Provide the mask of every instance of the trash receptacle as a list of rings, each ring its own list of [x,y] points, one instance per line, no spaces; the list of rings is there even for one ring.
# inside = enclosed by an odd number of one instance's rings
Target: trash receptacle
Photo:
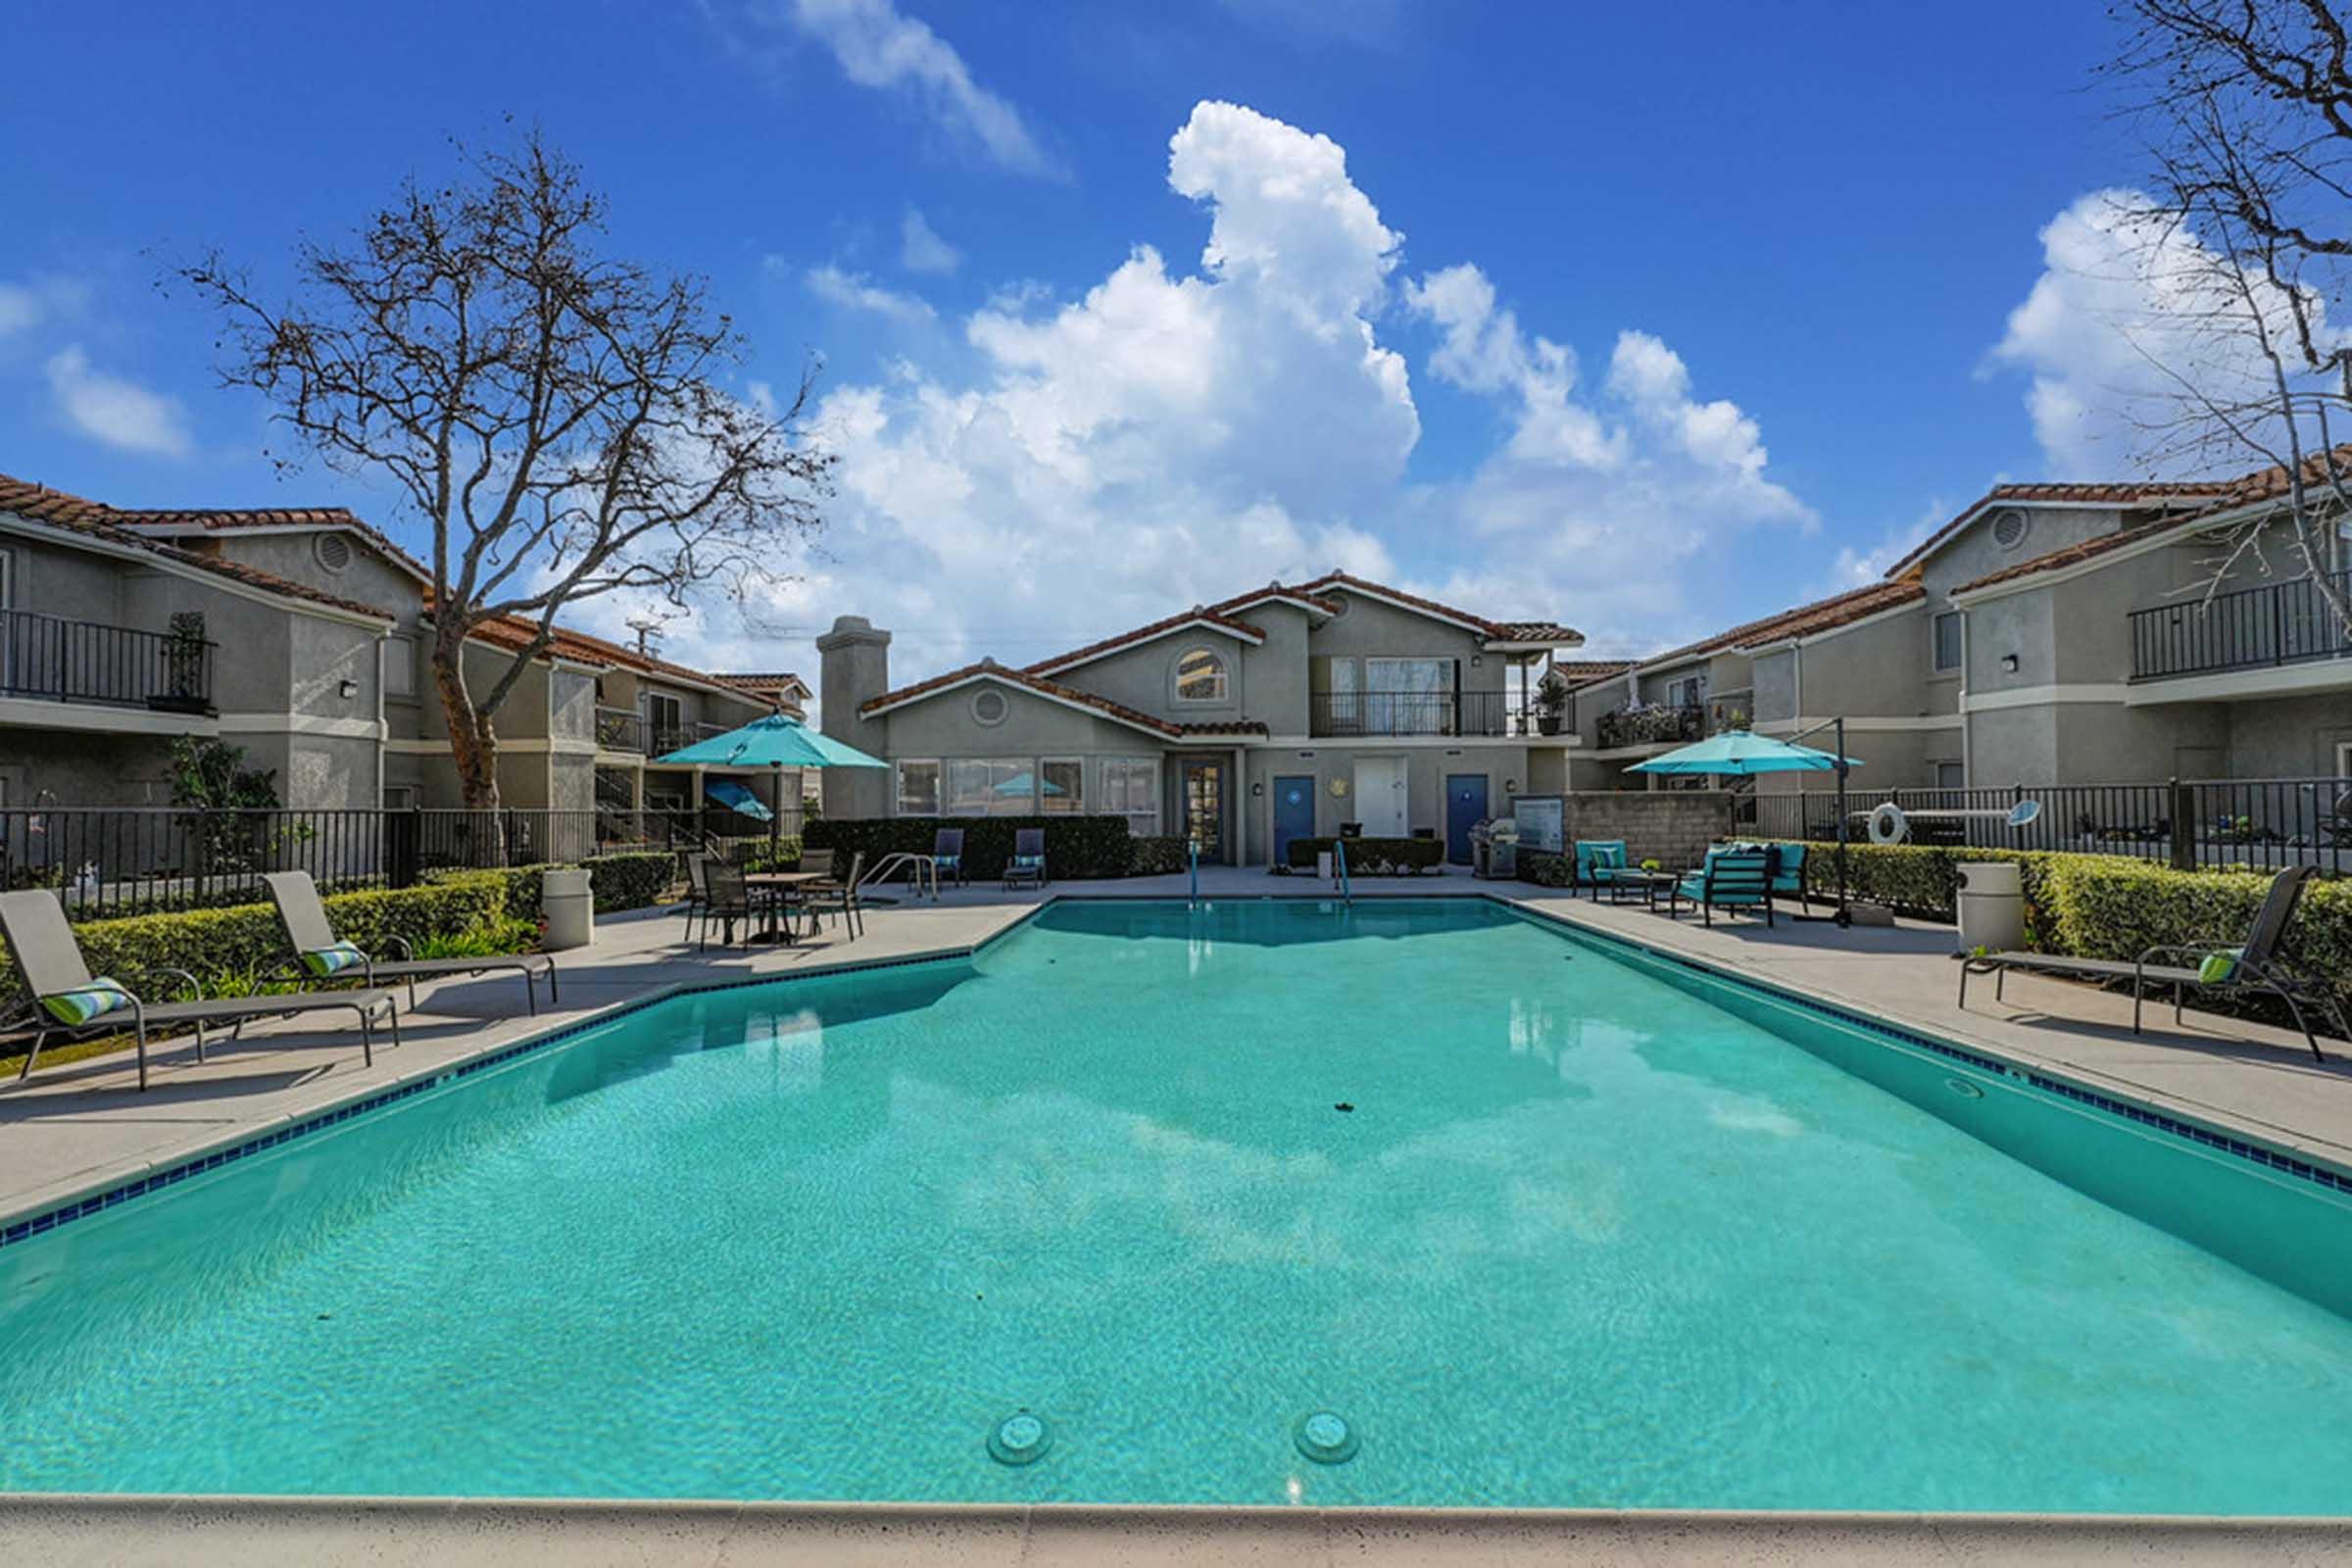
[[[541,900],[546,922],[544,945],[549,952],[586,947],[593,937],[593,898],[590,874],[586,869],[559,868],[543,872]]]
[[[1966,862],[1957,867],[1961,885],[1957,895],[1960,950],[1967,953],[1982,948],[1989,952],[2014,951],[2025,946],[2024,907],[2020,866],[2013,862]]]

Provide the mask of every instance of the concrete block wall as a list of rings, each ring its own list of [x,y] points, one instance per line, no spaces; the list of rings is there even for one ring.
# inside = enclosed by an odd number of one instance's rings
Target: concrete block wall
[[[1571,853],[1576,840],[1624,840],[1633,862],[1655,858],[1665,869],[1681,869],[1700,864],[1706,849],[1732,826],[1732,796],[1726,791],[1580,792],[1565,796],[1564,841]]]

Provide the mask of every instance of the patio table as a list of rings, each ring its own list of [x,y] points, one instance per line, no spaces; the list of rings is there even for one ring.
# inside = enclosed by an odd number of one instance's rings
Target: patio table
[[[814,871],[775,871],[747,873],[743,879],[747,888],[765,889],[780,895],[792,895],[810,885],[830,881],[830,873]],[[790,923],[790,908],[788,904],[783,911],[783,921],[781,927],[772,924],[751,940],[773,942],[778,941],[790,946],[795,942]]]

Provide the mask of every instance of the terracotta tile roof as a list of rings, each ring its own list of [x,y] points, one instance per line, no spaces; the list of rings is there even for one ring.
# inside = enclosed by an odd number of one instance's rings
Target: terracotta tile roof
[[[1926,597],[1925,590],[1917,576],[1893,582],[1872,584],[1753,620],[1709,637],[1640,661],[1641,667],[1649,667],[1740,647],[1816,634]]]
[[[859,707],[863,713],[902,704],[984,674],[1043,695],[1095,710],[1118,720],[1176,739],[1185,733],[1184,728],[1096,695],[1019,669],[998,664],[992,660],[984,660],[871,698]]]
[[[1595,683],[1622,675],[1634,666],[1634,660],[1584,660],[1580,661],[1554,661],[1552,667],[1558,670],[1573,688]]]
[[[2193,530],[2218,515],[2251,505],[2286,497],[2291,489],[2287,467],[2277,464],[2221,484],[2198,487],[2198,493],[2210,497],[2207,504],[2185,513],[2176,513],[2022,561],[1954,588],[1959,594],[2071,565],[2154,537]],[[2304,466],[2306,484],[2324,481],[2332,463],[2339,473],[2352,463],[2352,443],[2307,458]]]
[[[630,647],[557,625],[547,654],[578,663],[627,668],[641,673],[662,675],[707,686],[735,686],[734,682],[691,667],[638,653]],[[530,646],[537,637],[537,624],[527,617],[508,615],[477,623],[468,634],[470,639],[514,653]],[[736,687],[745,697],[767,697],[767,692],[748,687]],[[424,611],[429,617],[433,607],[433,596],[428,590],[424,596]]]
[[[1248,720],[1223,720],[1219,721],[1186,721],[1178,723],[1176,727],[1185,735],[1216,736],[1221,735],[1246,735],[1264,736],[1269,733],[1268,727],[1263,721]]]
[[[2223,496],[2239,480],[2211,481],[2092,483],[2075,482],[2021,482],[1995,485],[1892,564],[1885,576],[1897,578],[1951,537],[1984,510],[2000,502],[2082,505],[2132,508]]]
[[[1558,646],[1581,645],[1583,638],[1580,632],[1555,622],[1542,621],[1492,622],[1496,640],[1508,642],[1543,643]]]
[[[0,473],[0,511],[116,545],[131,548],[283,597],[294,598],[387,620],[396,618],[381,608],[321,591],[246,564],[206,553],[192,552],[129,530],[148,514],[121,512],[104,504]]]
[[[792,672],[712,672],[707,678],[721,684],[766,698],[796,703],[799,696],[808,694],[809,689],[801,676]]]
[[[1194,622],[1207,622],[1251,642],[1262,642],[1266,634],[1259,627],[1233,617],[1209,607],[1196,607],[1191,610],[1045,660],[1035,662],[1023,667],[1030,672],[1047,673],[1092,660],[1130,644],[1139,643]]]
[[[215,534],[246,528],[289,528],[338,529],[357,533],[373,548],[422,582],[431,582],[431,570],[381,532],[346,509],[335,507],[304,508],[194,509],[117,509],[118,520],[127,527],[177,532],[192,528]]]
[[[1237,595],[1207,608],[1221,613],[1230,613],[1272,600],[1286,600],[1303,603],[1327,614],[1336,613],[1340,607],[1333,601],[1276,581],[1263,588]]]

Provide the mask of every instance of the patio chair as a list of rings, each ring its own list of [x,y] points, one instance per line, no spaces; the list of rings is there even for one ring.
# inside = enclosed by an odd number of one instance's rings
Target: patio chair
[[[1618,881],[1617,873],[1630,868],[1630,854],[1625,841],[1580,841],[1574,842],[1576,884],[1589,888],[1592,899],[1597,902],[1600,888]]]
[[[2150,984],[2173,987],[2177,1025],[2188,993],[2224,999],[2261,995],[2275,996],[2284,1003],[2317,1061],[2326,1061],[2304,1009],[2317,1006],[2344,1039],[2352,1040],[2352,1026],[2329,978],[2307,969],[2283,952],[2283,936],[2315,868],[2298,864],[2276,874],[2241,945],[2202,944],[2152,947],[2131,961],[2013,952],[1969,956],[1962,962],[1958,1002],[1964,1007],[1969,976],[1990,972],[1996,976],[1996,1001],[2001,999],[2006,973],[2014,970],[2099,981],[2131,981],[2133,1000],[2132,1033],[2140,1033],[2145,991]]]
[[[952,876],[958,886],[968,886],[968,878],[963,863],[964,829],[937,829],[932,856],[936,873],[940,877]]]
[[[1780,844],[1772,847],[1771,891],[1776,898],[1783,899],[1793,897],[1808,910],[1811,904],[1806,884],[1805,867],[1808,850],[1804,844]]]
[[[1703,923],[1710,929],[1713,908],[1763,910],[1769,927],[1775,924],[1770,851],[1718,848],[1708,850],[1700,868],[1686,873],[1670,893],[1669,916],[1679,916],[1679,904],[1689,901],[1701,909]]]
[[[747,883],[744,869],[714,858],[705,866],[707,896],[703,910],[700,949],[707,950],[709,930],[714,920],[722,926],[722,947],[734,946],[734,925],[739,919],[748,927],[762,914],[778,920],[786,940],[790,942],[790,906],[782,900]]]
[[[132,977],[142,981],[154,976],[178,981],[197,996],[186,1002],[152,1002],[114,977],[92,976],[56,894],[43,889],[0,894],[0,940],[5,940],[24,997],[12,1011],[0,1012],[0,1028],[30,1027],[34,1039],[18,1078],[28,1077],[38,1054],[52,1032],[74,1037],[122,1031],[125,1010],[137,1040],[139,1089],[148,1088],[147,1044],[151,1030],[179,1024],[194,1028],[197,1061],[206,1060],[206,1023],[226,1024],[238,1039],[245,1024],[258,1019],[348,1010],[358,1014],[365,1063],[372,1064],[372,1028],[379,1009],[389,1024],[394,1046],[400,1043],[395,995],[386,989],[204,1000],[194,975],[179,968],[151,968]]]
[[[1014,850],[1005,866],[1004,874],[1004,887],[1008,891],[1021,884],[1032,882],[1042,890],[1050,879],[1045,849],[1045,834],[1043,829],[1017,829],[1015,836]]]
[[[862,902],[858,884],[862,871],[864,854],[860,851],[853,855],[848,877],[844,881],[815,884],[808,889],[802,906],[809,913],[812,931],[819,917],[831,915],[847,927],[852,941],[862,934]]]
[[[810,849],[803,848],[798,860],[797,870],[830,876],[836,852],[830,849]]]
[[[684,917],[684,941],[693,941],[695,924],[708,901],[705,867],[712,858],[708,851],[693,851],[681,857],[686,885],[686,895],[683,902]]]
[[[286,967],[285,974],[307,985],[359,978],[368,988],[382,981],[407,983],[412,1010],[416,1006],[418,980],[512,971],[524,978],[527,1011],[536,1015],[536,984],[543,976],[549,986],[551,1004],[558,1001],[556,965],[551,956],[542,954],[417,959],[408,940],[395,935],[387,939],[400,953],[397,958],[379,958],[336,937],[312,876],[305,870],[267,872],[263,878],[296,956]]]

